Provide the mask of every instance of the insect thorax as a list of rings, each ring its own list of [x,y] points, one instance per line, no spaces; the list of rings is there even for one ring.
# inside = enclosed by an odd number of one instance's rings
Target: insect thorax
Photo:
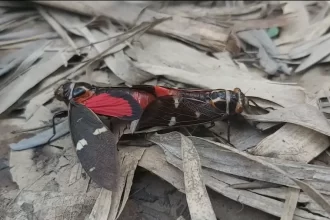
[[[233,114],[235,114],[235,110],[238,102],[239,100],[238,94],[230,90],[215,90],[211,92],[210,93],[209,95],[211,103],[217,108],[225,112],[230,115]]]

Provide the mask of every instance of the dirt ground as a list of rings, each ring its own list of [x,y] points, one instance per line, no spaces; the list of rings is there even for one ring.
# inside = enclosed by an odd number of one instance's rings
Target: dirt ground
[[[139,168],[133,184],[130,197],[122,214],[118,220],[170,220],[175,219],[181,216],[185,217],[185,219],[189,219],[189,212],[184,194],[165,181],[147,171],[143,170]],[[270,215],[261,211],[241,204],[216,193],[211,190],[208,190],[213,205],[214,205],[217,216],[222,216],[219,220],[225,219],[236,220],[252,220],[256,219],[265,220],[275,220],[279,218]],[[7,166],[7,162],[4,158],[0,160],[0,196],[3,191],[8,191],[17,189],[16,183],[12,181],[11,175]],[[0,198],[0,219],[5,219],[6,206],[10,201],[1,197]]]
[[[185,217],[185,219],[189,219],[189,213],[185,199],[185,195],[181,193],[168,183],[149,172],[142,172],[135,180],[132,190],[132,194],[120,219],[120,220],[137,219],[135,220],[142,219],[150,220],[154,219],[165,220],[170,220],[175,219],[181,215]],[[228,219],[233,220],[253,220],[257,219],[264,220],[275,220],[280,218],[275,217],[256,209],[238,203],[210,190],[208,190],[213,205],[217,216],[223,216],[218,220],[224,220]]]

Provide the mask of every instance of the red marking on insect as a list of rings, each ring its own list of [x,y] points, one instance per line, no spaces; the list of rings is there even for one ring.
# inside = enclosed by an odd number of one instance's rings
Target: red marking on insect
[[[158,86],[153,87],[155,88],[155,93],[157,96],[158,97],[166,96],[171,95],[172,95],[172,92],[173,90],[166,88]]]
[[[126,100],[122,98],[117,97],[113,97],[108,94],[104,93],[105,94],[96,95],[86,100],[83,104],[97,114],[106,115],[115,117],[119,117],[132,116],[132,109],[130,103]]]
[[[87,90],[89,91],[87,91],[83,94],[78,97],[77,97],[73,100],[76,100],[74,101],[78,103],[82,103],[82,104],[87,100],[94,96],[94,92]]]
[[[236,105],[235,112],[238,114],[242,113],[244,109],[243,107],[243,103],[240,102],[242,98],[241,96],[242,94],[241,90],[238,88],[236,88],[232,91],[237,94],[238,94],[238,97],[239,101]]]
[[[144,92],[136,91],[132,92],[131,94],[135,100],[139,103],[142,109],[144,109],[152,102],[156,99],[152,94]]]

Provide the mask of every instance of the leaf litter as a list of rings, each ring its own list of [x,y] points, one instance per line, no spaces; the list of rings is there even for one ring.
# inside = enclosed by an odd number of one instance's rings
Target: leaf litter
[[[312,96],[316,101],[320,98],[299,83],[299,76],[314,74],[314,67],[325,69],[330,57],[325,48],[328,43],[329,15],[329,3],[280,2],[243,2],[239,4],[219,3],[203,4],[196,2],[179,3],[169,2],[133,2],[71,1],[67,2],[31,1],[26,6],[3,2],[0,6],[2,17],[0,23],[0,48],[3,53],[0,57],[0,127],[10,142],[3,141],[1,147],[10,149],[10,155],[0,155],[9,158],[10,173],[18,188],[11,191],[0,189],[1,197],[8,201],[7,219],[35,217],[39,219],[53,219],[63,217],[69,213],[71,219],[118,219],[125,210],[138,170],[143,168],[158,176],[186,195],[190,216],[176,215],[174,219],[212,219],[221,218],[211,200],[210,194],[217,193],[246,205],[286,220],[295,219],[330,219],[330,194],[329,181],[330,169],[328,164],[316,165],[326,154],[329,145],[330,127],[324,111],[308,99]],[[74,152],[66,119],[57,120],[52,145],[46,144],[53,133],[52,114],[67,107],[54,99],[54,90],[65,81],[83,81],[103,86],[161,85],[171,87],[213,89],[229,89],[240,88],[247,97],[262,107],[272,107],[267,115],[252,108],[238,119],[232,120],[231,144],[226,143],[227,129],[225,122],[215,122],[215,126],[195,126],[173,130],[163,127],[140,131],[132,135],[125,124],[117,128],[118,137],[132,137],[134,141],[119,141],[120,175],[117,188],[113,191],[102,189],[91,180],[82,168]],[[136,146],[146,139],[153,143],[151,147]],[[319,90],[327,89],[320,80]],[[70,202],[70,212],[63,201]],[[57,203],[55,209],[47,204]]]

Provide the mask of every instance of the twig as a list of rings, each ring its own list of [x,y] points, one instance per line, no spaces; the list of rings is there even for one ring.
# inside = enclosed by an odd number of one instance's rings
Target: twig
[[[15,134],[16,134],[28,132],[34,131],[47,128],[52,127],[52,124],[47,124],[49,125],[45,125],[41,126],[28,129],[15,130],[10,133]],[[53,124],[56,125],[57,125],[61,123],[62,122],[64,121],[60,121],[60,122]]]
[[[115,38],[121,37],[127,35],[128,32],[132,32],[138,29],[142,26],[143,23],[142,23],[138,26],[136,26],[126,32],[113,36],[106,38],[103,40],[98,41],[91,43],[85,45],[77,48],[77,49],[81,49],[87,47],[104,42]],[[162,21],[157,21],[157,23],[148,27],[148,29],[166,20],[168,20],[172,18],[170,17],[163,19],[157,19]],[[120,43],[121,43],[126,40],[134,36],[131,36],[127,38],[124,38],[126,39],[119,42]],[[114,44],[116,45],[111,46],[110,49],[117,45],[118,42]],[[73,52],[76,50],[66,50],[69,52]]]
[[[91,60],[83,61],[84,62],[91,63],[100,58],[106,57],[108,55],[107,52],[111,49],[120,44],[133,37],[137,34],[145,32],[151,28],[162,22],[173,18],[171,17],[166,18],[158,19],[151,23],[149,22],[145,22],[140,25],[137,27],[135,27],[131,30],[125,33],[127,34],[133,30],[135,29],[139,29],[142,28],[134,34],[127,36],[124,38],[120,40],[119,40],[101,53],[90,59]],[[142,27],[145,26],[147,27]]]

